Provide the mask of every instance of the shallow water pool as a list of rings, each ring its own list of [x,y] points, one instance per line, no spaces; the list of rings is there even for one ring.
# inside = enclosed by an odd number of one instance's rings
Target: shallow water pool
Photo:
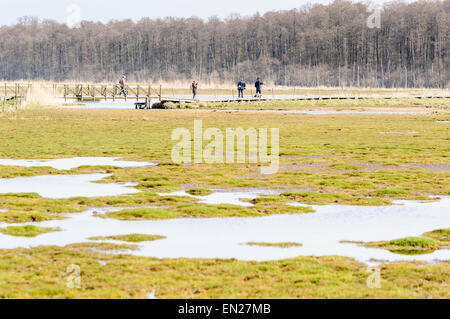
[[[0,159],[0,165],[9,166],[32,167],[51,167],[60,170],[68,170],[79,167],[84,166],[110,166],[126,168],[127,167],[135,167],[152,166],[157,165],[149,162],[129,161],[125,160],[121,160],[115,157],[76,157],[74,158],[48,159],[37,160],[35,159],[32,160],[28,159]]]
[[[351,257],[364,263],[404,261],[441,261],[450,259],[450,250],[441,250],[425,255],[403,255],[395,254],[383,249],[366,248],[355,244],[344,244],[339,241],[374,241],[389,240],[412,236],[419,236],[428,231],[450,227],[450,197],[445,197],[440,202],[423,203],[412,201],[403,201],[392,206],[370,207],[332,205],[326,206],[313,206],[317,212],[313,214],[278,215],[256,218],[189,218],[166,220],[140,221],[123,221],[94,217],[94,211],[105,212],[124,208],[112,208],[92,209],[80,214],[71,214],[69,219],[44,222],[37,224],[43,227],[61,227],[61,232],[44,234],[34,238],[23,238],[0,235],[0,248],[9,249],[21,247],[35,247],[41,245],[56,245],[61,246],[88,241],[89,237],[135,234],[165,235],[167,239],[139,244],[140,249],[128,254],[161,258],[213,258],[263,261],[290,258],[301,256],[327,256],[334,255]],[[247,242],[268,242],[273,243],[292,242],[303,243],[302,247],[285,248],[248,246]]]
[[[0,193],[36,193],[43,197],[57,199],[79,197],[91,197],[116,196],[136,193],[141,191],[131,187],[137,185],[133,183],[124,183],[120,184],[116,183],[93,183],[99,181],[111,175],[108,174],[86,174],[84,175],[49,175],[30,177],[23,177],[7,179],[0,179]]]

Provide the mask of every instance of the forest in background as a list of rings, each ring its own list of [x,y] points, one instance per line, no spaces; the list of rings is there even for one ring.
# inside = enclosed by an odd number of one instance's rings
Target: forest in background
[[[113,21],[106,24],[83,21],[80,27],[70,28],[65,24],[28,17],[21,18],[15,26],[0,26],[0,79],[8,80],[91,81],[117,81],[122,74],[127,75],[129,81],[146,82],[190,80],[194,78],[206,83],[221,83],[235,81],[241,77],[251,82],[258,76],[267,82],[289,86],[318,86],[397,87],[448,87],[450,76],[450,0],[432,1],[422,0],[410,3],[394,2],[386,4],[381,10],[381,28],[367,28],[367,21],[372,12],[366,4],[339,0],[328,5],[312,5],[288,11],[271,12],[250,17],[231,16],[224,20],[213,17],[206,21],[198,18],[174,18]]]

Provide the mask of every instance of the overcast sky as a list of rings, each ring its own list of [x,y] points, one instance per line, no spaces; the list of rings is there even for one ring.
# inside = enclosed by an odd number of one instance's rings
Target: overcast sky
[[[28,16],[33,16],[43,19],[50,19],[65,23],[77,9],[70,5],[75,4],[81,9],[80,14],[82,20],[107,22],[111,20],[120,20],[129,18],[137,21],[143,17],[157,18],[170,16],[181,17],[194,17],[207,18],[213,16],[224,18],[233,13],[238,13],[244,16],[275,10],[284,10],[298,8],[308,3],[328,3],[332,0],[156,0],[40,0],[0,0],[0,4],[7,1],[7,6],[3,4],[0,13],[0,25],[10,25],[16,23],[19,17]],[[372,0],[379,3],[386,2],[386,0]]]

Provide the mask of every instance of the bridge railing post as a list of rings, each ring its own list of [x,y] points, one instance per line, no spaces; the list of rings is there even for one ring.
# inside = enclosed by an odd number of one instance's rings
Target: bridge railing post
[[[18,85],[19,84],[15,83],[14,92],[14,106],[17,110],[17,106],[18,90]]]
[[[6,101],[7,89],[7,85],[5,82],[4,87],[4,92],[3,107],[3,114],[5,111]]]

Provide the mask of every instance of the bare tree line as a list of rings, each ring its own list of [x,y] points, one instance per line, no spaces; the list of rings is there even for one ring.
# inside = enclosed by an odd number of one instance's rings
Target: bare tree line
[[[39,21],[34,18],[22,18],[16,25],[0,27],[0,78],[11,80],[22,79],[100,81],[116,81],[123,72],[132,81],[166,81],[197,78],[203,81],[216,83],[234,81],[241,77],[247,80],[254,80],[257,76],[280,85],[315,86],[418,87],[447,87],[450,79],[450,0],[438,1],[418,1],[411,3],[395,2],[385,5],[381,12],[381,28],[368,28],[366,23],[370,14],[365,4],[339,0],[329,5],[316,5],[288,11],[274,12],[248,17],[232,16],[224,20],[212,17],[207,21],[196,18],[143,19],[136,23],[130,20],[111,22],[107,24],[88,22],[82,22],[81,27],[71,29],[65,25],[51,21]]]

